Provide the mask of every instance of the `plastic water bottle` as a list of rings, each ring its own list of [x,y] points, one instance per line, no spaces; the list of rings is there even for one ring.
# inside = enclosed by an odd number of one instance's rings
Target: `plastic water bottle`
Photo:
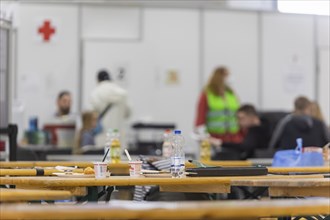
[[[185,142],[180,130],[175,130],[172,139],[172,146],[171,165],[171,172],[172,178],[180,178],[184,176],[185,166],[185,157],[183,149],[184,143]]]
[[[171,138],[171,130],[168,129],[164,131],[163,137],[162,154],[163,157],[166,158],[170,158],[171,156],[172,149]]]
[[[110,155],[111,142],[112,138],[112,129],[109,129],[106,134],[106,137],[104,149],[104,153],[105,155],[107,151],[108,152],[107,156],[105,160],[105,162],[109,162],[111,160]],[[109,149],[109,153],[108,151]]]
[[[119,133],[117,129],[115,129],[114,131],[113,129],[111,140],[111,146],[110,151],[111,163],[119,163],[121,159],[120,157],[121,155],[121,148],[120,137]]]

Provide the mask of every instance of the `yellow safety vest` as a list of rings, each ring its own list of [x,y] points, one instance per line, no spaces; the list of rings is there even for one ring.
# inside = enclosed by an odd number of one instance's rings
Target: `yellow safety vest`
[[[208,132],[216,134],[232,133],[233,134],[238,132],[239,128],[237,121],[236,115],[236,111],[237,111],[239,107],[239,103],[236,97],[232,92],[226,91],[224,97],[219,96],[212,93],[211,91],[207,90],[207,96],[208,108],[209,110],[207,114],[207,128]]]

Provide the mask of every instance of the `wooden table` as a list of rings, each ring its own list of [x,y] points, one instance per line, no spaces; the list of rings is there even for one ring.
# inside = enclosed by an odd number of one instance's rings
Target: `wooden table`
[[[285,174],[290,173],[330,173],[330,167],[324,166],[322,167],[268,167],[268,172],[271,173],[281,173]]]
[[[92,162],[80,161],[19,161],[15,162],[0,162],[0,168],[26,168],[45,167],[49,167],[49,168],[57,166],[76,166],[81,168],[90,167],[94,166]],[[129,166],[127,162],[122,162],[115,164],[109,163],[108,167],[111,173],[117,175],[129,175]],[[202,161],[203,163],[214,166],[251,166],[251,162],[247,161]],[[34,175],[34,171],[27,172],[27,171],[22,172],[22,173],[18,175]],[[186,162],[187,169],[195,166],[193,164]],[[1,173],[10,173],[10,171],[4,171],[0,173],[0,175],[6,175]],[[8,175],[16,175],[14,174],[5,174]]]
[[[0,168],[25,168],[44,167],[67,166],[76,166],[82,168],[89,167],[93,167],[93,162],[79,161],[19,161],[15,162],[0,162]],[[250,166],[253,164],[249,161],[201,161],[207,165],[216,166]],[[128,171],[129,167],[128,162],[124,161],[116,164],[109,163],[108,167],[109,167],[110,171],[115,174],[126,174],[130,173]],[[187,162],[186,165],[188,167],[194,167],[194,165],[190,163]]]
[[[64,172],[53,168],[40,168],[36,169],[0,169],[0,176],[40,176],[50,176],[57,172],[58,173],[62,173]],[[83,169],[74,169],[73,171],[77,173],[83,173]]]
[[[71,192],[67,191],[59,190],[36,190],[16,189],[10,189],[0,188],[0,201],[3,202],[23,201],[44,200],[53,200],[64,199],[68,199],[72,196]]]
[[[76,166],[81,168],[92,167],[93,169],[93,162],[75,161],[18,161],[16,162],[0,162],[0,167],[3,168],[27,168],[44,167],[48,167],[52,168],[56,166]],[[129,166],[127,162],[121,162],[123,163],[113,164],[109,164],[108,166],[111,173],[116,174],[128,174],[129,170]]]
[[[88,187],[89,193],[98,186],[124,186],[147,185],[159,185],[161,191],[180,192],[194,192],[217,193],[230,193],[230,178],[222,177],[185,178],[150,178],[122,176],[112,176],[104,179],[87,178],[57,177],[0,177],[0,185],[16,185],[17,188],[26,188],[49,189],[56,189],[67,190],[76,195],[82,195],[86,194],[86,187]],[[93,200],[95,200],[94,196]]]
[[[284,200],[260,201],[210,201],[188,202],[167,202],[139,203],[128,201],[115,201],[108,204],[102,204],[70,205],[2,205],[0,207],[0,219],[80,219],[170,219],[255,219],[261,217],[298,216],[307,216],[321,214],[326,215],[330,215],[329,203],[329,199],[305,200],[297,200],[288,199]]]
[[[8,161],[6,162],[0,162],[0,167],[4,168],[27,167],[52,167],[60,165],[61,166],[75,166],[82,167],[93,166],[93,162],[83,161]],[[241,161],[237,160],[239,161],[201,161],[201,162],[209,165],[218,166],[250,166],[253,164],[249,161]],[[128,161],[124,161],[116,164],[109,164],[109,166],[118,167],[124,167],[128,166]],[[187,162],[188,163],[185,164],[189,166],[193,164]]]
[[[330,197],[330,178],[302,178],[298,179],[294,178],[285,178],[287,179],[280,178],[266,179],[258,178],[260,179],[242,178],[236,178],[231,180],[231,186],[240,186],[263,187],[268,187],[269,195],[273,197],[309,197],[313,196],[320,197]]]
[[[14,176],[38,176],[36,175],[45,176],[49,176],[53,174],[51,173],[58,172],[62,172],[53,168],[47,167],[39,167],[41,168],[34,169],[12,168],[4,169],[0,169],[0,176],[7,176],[5,175]],[[268,169],[269,173],[285,174],[296,173],[300,174],[307,173],[330,173],[330,167],[294,167],[286,168],[288,167],[280,168],[269,167]],[[122,164],[111,164],[110,166],[113,174],[117,175],[119,174],[123,175],[124,174],[128,174],[128,165]],[[75,169],[74,172],[81,173],[83,172],[83,169]],[[192,167],[192,165],[190,165],[186,167]]]

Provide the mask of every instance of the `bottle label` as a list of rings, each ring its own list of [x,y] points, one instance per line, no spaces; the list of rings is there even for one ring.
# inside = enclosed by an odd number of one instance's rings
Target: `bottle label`
[[[171,166],[176,167],[180,167],[181,165],[181,157],[173,157],[171,158],[172,162]]]
[[[184,157],[171,157],[171,171],[172,175],[174,173],[180,173],[180,175],[183,174],[183,173],[185,169],[185,164]]]
[[[120,146],[120,142],[117,140],[113,140],[111,144],[110,155],[112,164],[113,163],[119,163],[120,161],[120,155],[121,151]]]

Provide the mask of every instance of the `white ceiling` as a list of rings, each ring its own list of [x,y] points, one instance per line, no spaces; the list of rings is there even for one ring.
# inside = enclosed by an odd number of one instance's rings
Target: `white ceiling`
[[[95,4],[104,5],[127,6],[133,6],[156,7],[168,7],[191,8],[214,8],[235,9],[242,10],[240,9],[251,10],[275,10],[276,6],[276,0],[213,0],[15,0],[15,2],[23,3],[46,4]]]

